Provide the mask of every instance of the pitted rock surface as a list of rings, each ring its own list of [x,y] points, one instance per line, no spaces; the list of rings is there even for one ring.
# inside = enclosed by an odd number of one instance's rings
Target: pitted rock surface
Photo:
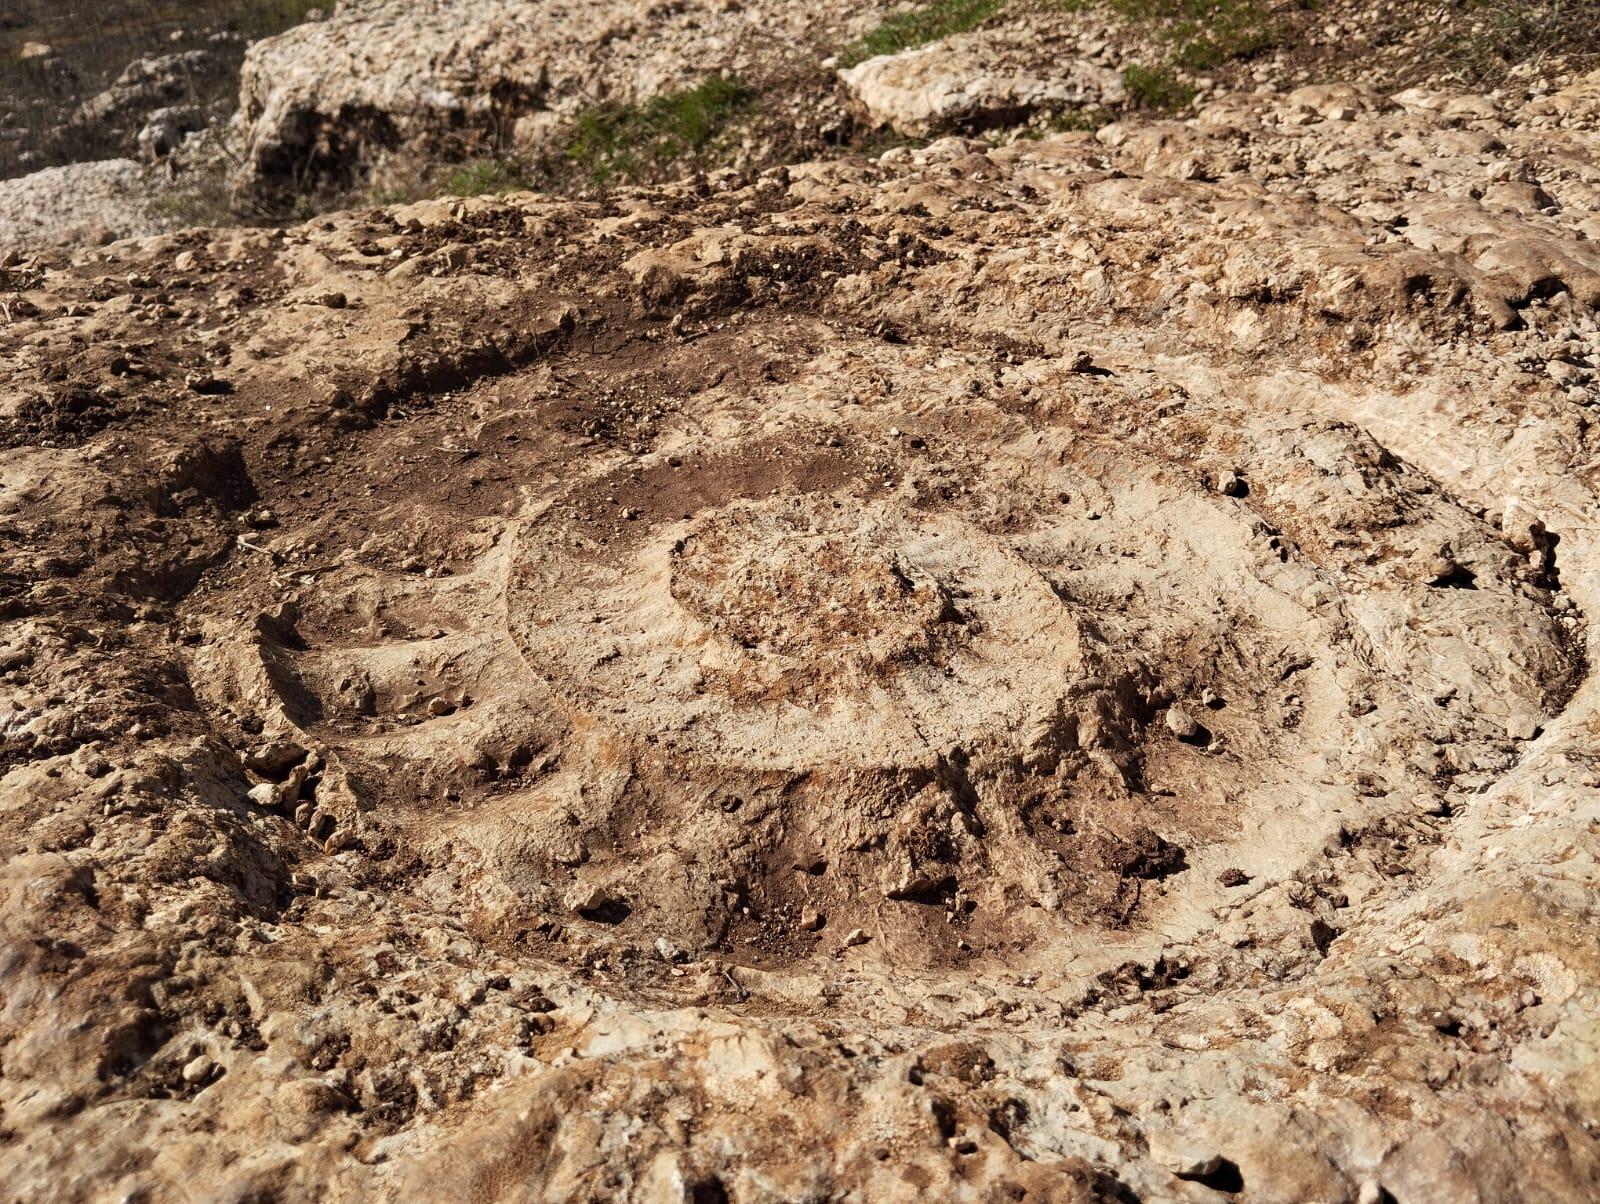
[[[1334,89],[1219,97],[1190,122],[1139,122],[996,147],[972,139],[573,202],[530,194],[345,213],[283,231],[187,232],[5,266],[0,469],[0,803],[8,817],[0,901],[0,1085],[9,1191],[21,1198],[531,1199],[1592,1200],[1600,1173],[1595,918],[1600,791],[1592,653],[1599,273],[1592,228],[1600,138],[1593,79],[1531,101]]]

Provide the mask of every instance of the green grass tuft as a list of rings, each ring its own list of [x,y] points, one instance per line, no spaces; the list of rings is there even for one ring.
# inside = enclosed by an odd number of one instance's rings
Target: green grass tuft
[[[1115,121],[1116,117],[1112,111],[1100,106],[1089,106],[1040,115],[1019,131],[1018,136],[1030,141],[1043,139],[1053,134],[1071,132],[1094,132]]]
[[[1251,58],[1281,43],[1283,28],[1278,14],[1282,6],[1274,6],[1254,0],[1109,0],[1109,7],[1127,19],[1152,28],[1158,37],[1172,45],[1171,62],[1189,70],[1210,70],[1228,62]]]
[[[614,181],[636,179],[683,160],[701,160],[716,147],[736,118],[752,105],[756,94],[735,79],[713,74],[691,88],[657,96],[638,106],[610,106],[586,111],[576,118],[563,158],[583,169],[594,184],[603,186]]]
[[[845,49],[839,56],[840,66],[849,67],[873,57],[895,53],[977,27],[1003,8],[1004,0],[925,0],[911,10],[890,16],[858,42]]]
[[[523,165],[515,160],[489,157],[472,160],[449,171],[440,183],[438,191],[444,195],[468,197],[517,191],[531,187],[530,179]]]
[[[1134,65],[1124,71],[1124,82],[1136,107],[1165,112],[1179,111],[1193,101],[1195,90],[1180,80],[1174,71],[1204,72],[1256,56],[1281,44],[1286,33],[1285,15],[1292,8],[1314,7],[1318,0],[1293,0],[1288,4],[1271,4],[1269,0],[1057,0],[1058,5],[1071,11],[1107,8],[1169,47],[1161,63],[1153,67]]]
[[[1137,108],[1158,112],[1175,112],[1187,107],[1196,96],[1196,89],[1180,79],[1165,67],[1149,68],[1134,63],[1123,70],[1123,80],[1130,102]]]
[[[1570,67],[1582,71],[1600,65],[1600,26],[1592,0],[1464,0],[1464,11],[1449,28],[1444,45],[1446,62],[1467,82],[1477,85],[1501,81],[1517,63],[1542,64],[1552,59],[1565,59]]]

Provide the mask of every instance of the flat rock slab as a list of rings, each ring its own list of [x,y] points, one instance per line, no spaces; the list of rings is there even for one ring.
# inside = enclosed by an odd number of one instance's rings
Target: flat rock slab
[[[973,131],[1020,123],[1039,112],[1059,114],[1081,109],[1099,109],[1121,103],[1125,94],[1119,73],[1105,66],[1060,55],[1060,48],[1045,41],[1019,43],[1003,33],[979,31],[897,54],[876,57],[839,72],[841,80],[873,121],[911,138],[960,130]]]

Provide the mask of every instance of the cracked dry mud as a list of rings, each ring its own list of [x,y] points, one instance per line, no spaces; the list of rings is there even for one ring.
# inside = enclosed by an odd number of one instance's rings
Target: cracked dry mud
[[[0,478],[5,879],[0,915],[0,1129],[8,1199],[335,1199],[1552,1201],[1600,1191],[1600,964],[1594,942],[1600,785],[1587,615],[1600,599],[1595,507],[1600,77],[1531,103],[1345,88],[1219,98],[1190,123],[1133,122],[999,148],[950,137],[921,150],[627,193],[603,204],[519,196],[339,214],[290,231],[191,232],[9,266]]]

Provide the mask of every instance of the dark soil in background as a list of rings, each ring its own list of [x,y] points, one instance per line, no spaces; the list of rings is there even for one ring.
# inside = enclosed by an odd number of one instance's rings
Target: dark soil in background
[[[200,50],[208,52],[208,62],[189,76],[190,94],[176,100],[221,114],[231,110],[236,98],[238,70],[248,42],[281,31],[308,18],[314,8],[331,12],[334,0],[68,0],[6,0],[0,7],[0,180],[61,164],[129,154],[136,131],[114,122],[89,123],[71,120],[79,106],[105,89],[136,59]],[[50,46],[51,55],[24,59],[21,50],[30,41]]]

